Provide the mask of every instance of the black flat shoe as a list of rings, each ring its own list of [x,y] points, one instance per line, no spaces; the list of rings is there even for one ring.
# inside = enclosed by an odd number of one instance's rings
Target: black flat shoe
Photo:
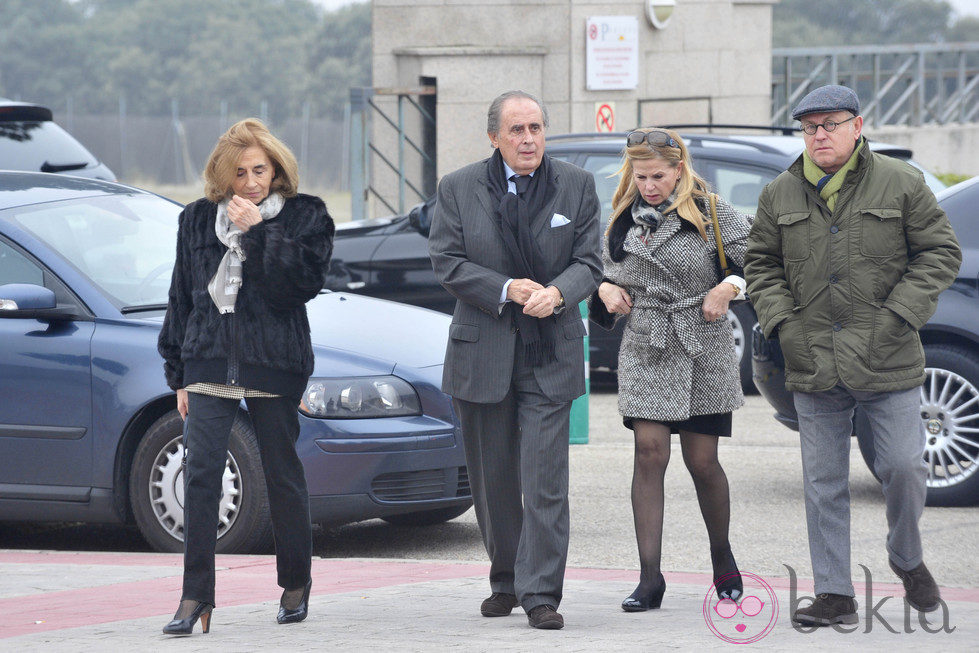
[[[666,586],[665,579],[660,572],[657,582],[647,591],[641,591],[642,584],[627,598],[621,604],[622,609],[627,612],[640,612],[660,608],[665,591]]]
[[[729,599],[737,601],[743,593],[743,582],[730,546],[717,549],[711,549],[711,556],[714,578],[714,585],[719,599]]]
[[[205,634],[209,632],[210,620],[213,608],[213,605],[201,602],[196,602],[194,609],[184,618],[178,618],[181,611],[179,607],[177,612],[174,617],[163,629],[163,634],[178,635],[191,635],[196,621],[200,620],[202,626],[202,630]]]
[[[303,621],[308,615],[308,601],[312,583],[311,578],[306,584],[303,590],[302,598],[298,606],[294,608],[289,608],[285,607],[284,603],[287,593],[295,590],[285,590],[280,601],[280,607],[277,617],[278,624],[297,623]]]

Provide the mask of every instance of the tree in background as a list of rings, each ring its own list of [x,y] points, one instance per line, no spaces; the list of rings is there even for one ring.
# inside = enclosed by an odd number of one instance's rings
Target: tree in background
[[[40,0],[2,0],[0,12],[0,95],[62,107],[67,97],[86,112],[115,112],[122,96],[130,113],[150,115],[169,114],[171,99],[177,99],[182,114],[215,114],[225,100],[230,114],[257,114],[262,100],[268,101],[269,119],[298,114],[306,101],[313,103],[318,114],[341,116],[349,85],[370,85],[370,4],[361,4],[327,13],[307,0]]]
[[[773,9],[773,47],[807,47],[829,45],[895,44],[951,41],[957,39],[949,38],[953,11],[950,4],[942,0],[822,0],[815,2],[808,0],[781,0]],[[959,19],[959,23],[974,19]]]

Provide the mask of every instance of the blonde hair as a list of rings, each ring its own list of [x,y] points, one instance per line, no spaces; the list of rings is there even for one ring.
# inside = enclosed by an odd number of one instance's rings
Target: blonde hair
[[[262,121],[254,118],[248,118],[235,123],[219,138],[210,156],[203,172],[206,198],[216,203],[233,195],[232,185],[237,173],[238,163],[243,152],[250,147],[256,146],[261,148],[269,158],[274,168],[270,192],[277,192],[287,198],[295,196],[298,191],[298,165],[295,157],[289,148],[271,133]]]
[[[707,182],[694,171],[687,148],[679,134],[671,130],[655,128],[641,128],[634,131],[643,132],[657,131],[667,134],[676,144],[676,148],[668,143],[656,146],[644,141],[637,145],[625,147],[622,164],[618,172],[619,182],[612,199],[613,208],[612,217],[609,223],[609,230],[616,218],[630,208],[639,192],[634,179],[632,161],[657,159],[663,161],[675,170],[682,163],[684,167],[677,182],[675,189],[676,199],[663,213],[676,210],[679,217],[694,225],[704,240],[709,241],[705,228],[706,220],[696,201],[699,198],[707,198],[709,194]]]

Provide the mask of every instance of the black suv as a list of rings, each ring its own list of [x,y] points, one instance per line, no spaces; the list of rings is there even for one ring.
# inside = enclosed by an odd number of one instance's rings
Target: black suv
[[[426,307],[448,313],[452,312],[455,301],[435,280],[428,255],[427,238],[434,197],[404,215],[340,224],[337,228],[334,254],[327,285],[330,289],[356,292]],[[804,149],[801,137],[791,136],[793,128],[775,128],[776,134],[721,135],[710,133],[686,132],[680,127],[695,168],[720,195],[741,211],[753,215],[761,189],[790,165]],[[572,134],[547,137],[546,149],[549,155],[575,164],[593,173],[602,207],[603,228],[609,217],[625,140],[625,133],[607,134]],[[615,373],[624,320],[611,331],[592,327],[589,340],[589,360],[592,371]],[[742,382],[747,390],[752,390],[750,343],[751,328],[757,321],[749,302],[736,303],[728,315],[733,324],[741,367]],[[872,149],[907,160],[912,156],[908,149],[871,142]],[[936,190],[945,186],[926,171],[929,184]]]
[[[934,506],[955,506],[979,503],[979,176],[937,193],[939,204],[947,213],[963,252],[963,261],[956,281],[940,295],[935,315],[920,331],[926,359],[926,380],[921,390],[921,417],[926,439],[925,460],[928,467],[927,504]],[[753,364],[755,385],[776,410],[775,418],[792,429],[799,430],[792,395],[784,388],[784,361],[777,339],[766,340],[757,324],[753,332]],[[874,469],[874,449],[867,419],[858,410],[854,422],[854,432],[862,455],[869,468]]]
[[[0,169],[58,173],[115,181],[116,177],[110,169],[90,153],[81,143],[55,123],[51,109],[39,105],[12,101],[0,98]]]

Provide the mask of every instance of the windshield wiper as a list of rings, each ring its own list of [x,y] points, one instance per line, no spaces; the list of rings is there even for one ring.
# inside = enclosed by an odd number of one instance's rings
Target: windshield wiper
[[[167,309],[167,303],[159,303],[157,304],[131,305],[123,307],[120,311],[124,314],[128,314],[138,312],[158,311]]]

